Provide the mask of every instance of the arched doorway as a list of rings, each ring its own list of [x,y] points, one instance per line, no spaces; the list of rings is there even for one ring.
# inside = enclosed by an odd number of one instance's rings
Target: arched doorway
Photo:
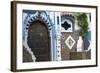
[[[27,37],[28,41],[28,44],[31,49],[35,55],[36,59],[37,62],[42,61],[50,61],[50,44],[49,35],[48,28],[45,23],[39,20],[36,20],[34,21],[30,24],[28,34],[28,39]]]

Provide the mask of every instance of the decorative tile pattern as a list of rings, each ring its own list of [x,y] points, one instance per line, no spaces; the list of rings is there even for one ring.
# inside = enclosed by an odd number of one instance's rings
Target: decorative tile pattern
[[[65,44],[70,48],[68,49],[72,49],[73,45],[76,43],[74,39],[70,36],[65,40]]]

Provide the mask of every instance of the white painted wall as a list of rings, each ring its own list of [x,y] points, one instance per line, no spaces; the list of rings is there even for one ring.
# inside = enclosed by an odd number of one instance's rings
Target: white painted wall
[[[12,0],[0,0],[0,73],[14,73],[10,71],[10,28],[11,30],[10,25],[10,7],[11,9],[10,5],[10,1]],[[38,71],[32,72],[34,71],[26,72],[24,73],[42,73],[40,72],[47,73],[56,73],[54,72],[63,73],[88,73],[86,72],[91,73],[99,73],[100,71],[100,65],[98,67],[86,68],[69,69],[54,70]],[[100,7],[100,1],[98,0],[34,0],[32,1],[43,2],[49,2],[54,3],[52,2],[57,3],[55,2],[60,3],[75,4],[91,5],[99,5],[99,9]],[[100,16],[99,18],[100,14],[99,13],[98,17],[98,20],[100,20]],[[98,43],[100,43],[100,38],[98,38]],[[98,59],[99,61],[98,60],[99,64],[100,64],[100,57]],[[100,37],[100,33],[99,32],[98,37]],[[100,53],[98,53],[98,56],[100,56],[100,54]],[[100,52],[100,50],[99,48],[98,51],[99,52]],[[100,9],[99,10],[98,14],[99,12],[100,13]],[[99,22],[98,24],[100,24],[100,21]],[[100,27],[100,25],[97,26]],[[97,30],[100,31],[100,29]],[[97,47],[100,48],[100,46]],[[25,72],[20,72],[23,73]]]

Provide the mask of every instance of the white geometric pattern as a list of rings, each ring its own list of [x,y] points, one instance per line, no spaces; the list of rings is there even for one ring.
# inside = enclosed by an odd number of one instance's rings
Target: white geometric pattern
[[[69,37],[65,40],[65,44],[70,48],[68,49],[72,49],[72,48],[76,42],[71,36],[67,36]]]

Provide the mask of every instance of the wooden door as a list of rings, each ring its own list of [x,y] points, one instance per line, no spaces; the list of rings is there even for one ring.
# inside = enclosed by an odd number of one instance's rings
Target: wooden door
[[[39,21],[36,21],[32,22],[29,28],[28,37],[28,44],[31,49],[34,53],[36,57],[36,61],[50,61],[50,47],[49,36],[48,29],[46,25],[46,24],[41,21],[37,20]]]

